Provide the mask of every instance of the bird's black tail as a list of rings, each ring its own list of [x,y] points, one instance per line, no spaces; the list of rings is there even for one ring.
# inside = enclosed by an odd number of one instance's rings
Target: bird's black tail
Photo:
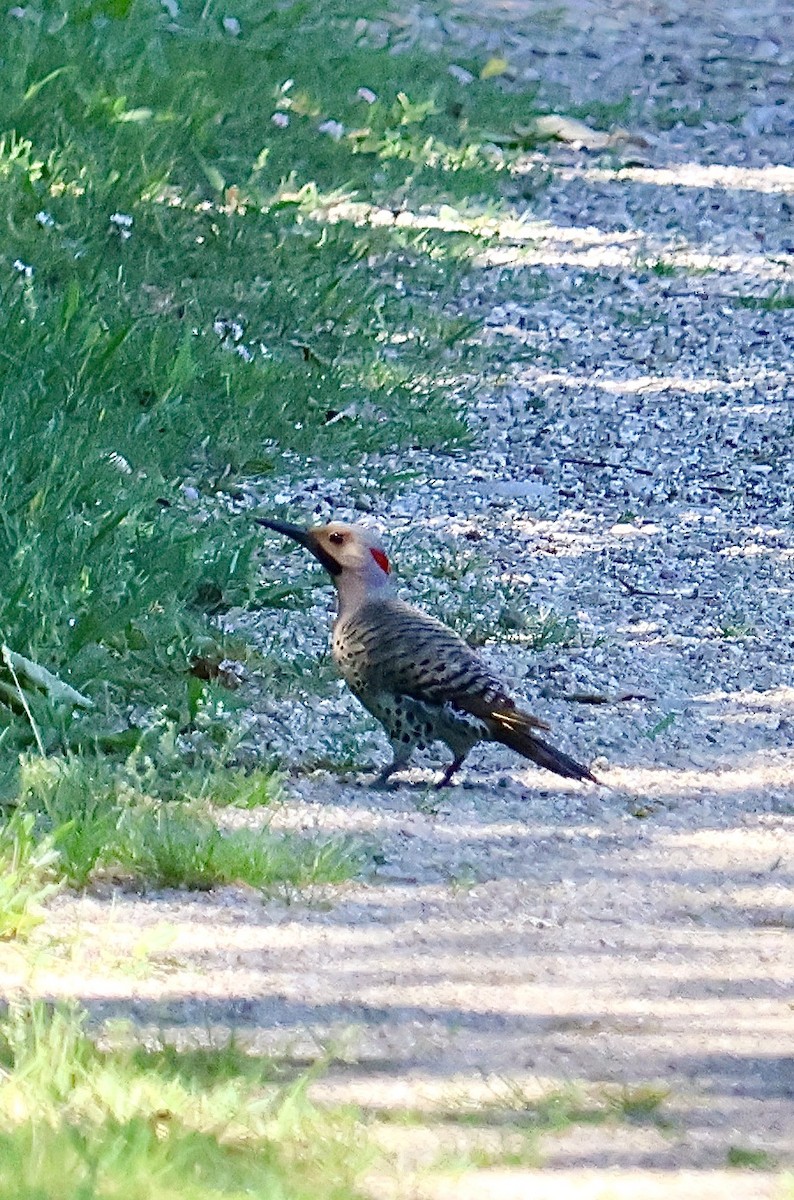
[[[569,756],[547,743],[532,732],[532,727],[514,722],[505,723],[497,719],[494,730],[495,739],[544,768],[564,777],[584,781],[599,782],[589,770]]]

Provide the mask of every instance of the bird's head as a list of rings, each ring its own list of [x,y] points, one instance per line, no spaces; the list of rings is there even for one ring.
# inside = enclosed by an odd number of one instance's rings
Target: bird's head
[[[258,523],[290,538],[309,550],[328,572],[341,592],[347,581],[357,581],[365,594],[391,587],[391,565],[377,533],[363,526],[332,522],[327,525],[306,529],[288,523],[257,518]]]

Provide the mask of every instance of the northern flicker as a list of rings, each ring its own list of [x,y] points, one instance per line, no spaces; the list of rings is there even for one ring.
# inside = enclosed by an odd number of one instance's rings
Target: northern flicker
[[[473,746],[482,741],[497,741],[563,777],[598,782],[588,769],[541,739],[536,732],[550,727],[518,707],[498,678],[473,650],[445,624],[400,600],[395,593],[389,559],[377,535],[368,528],[336,522],[311,529],[259,518],[258,522],[306,547],[330,574],[338,593],[338,607],[332,635],[332,654],[341,675],[364,707],[383,725],[392,745],[393,759],[378,775],[380,784],[408,763],[412,751],[438,741],[445,743],[454,756],[437,786],[447,786]]]

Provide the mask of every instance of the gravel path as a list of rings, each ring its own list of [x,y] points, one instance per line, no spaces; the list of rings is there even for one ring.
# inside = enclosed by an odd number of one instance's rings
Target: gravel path
[[[337,1060],[318,1092],[378,1106],[436,1107],[521,1087],[528,1097],[575,1084],[589,1094],[611,1087],[658,1086],[668,1124],[575,1125],[543,1143],[543,1167],[397,1184],[395,1196],[781,1197],[779,1169],[794,1166],[794,605],[794,405],[789,363],[794,309],[751,307],[747,298],[791,294],[794,264],[792,139],[794,8],[784,3],[583,3],[560,10],[505,0],[483,26],[482,7],[461,3],[446,23],[418,8],[388,37],[453,40],[464,54],[504,54],[518,78],[542,77],[549,102],[636,99],[644,137],[597,155],[563,144],[551,152],[552,178],[525,216],[475,258],[460,304],[503,355],[501,379],[476,393],[477,452],[459,459],[410,453],[376,467],[413,473],[389,511],[380,513],[412,599],[432,589],[441,616],[466,605],[505,632],[483,651],[552,724],[563,747],[596,765],[605,787],[580,786],[546,776],[497,748],[473,754],[460,786],[439,798],[424,786],[432,776],[421,763],[404,786],[383,796],[351,777],[295,773],[280,821],[291,826],[358,832],[383,854],[373,878],[307,904],[261,903],[236,890],[195,898],[60,899],[53,918],[91,947],[37,984],[97,1002],[97,1012],[198,1029],[237,1025],[258,1045],[301,1058],[331,1045]],[[386,746],[344,692],[334,691],[323,700],[283,706],[259,697],[260,736],[300,764],[341,748],[375,763]],[[507,636],[505,591],[577,622],[582,645],[534,651]],[[321,506],[313,482],[297,478],[289,498],[294,513],[362,517],[367,474],[352,482],[323,481]],[[325,645],[328,616],[325,603],[306,614],[264,615],[258,632],[266,644],[285,635],[312,654]],[[389,1135],[404,1162],[419,1166],[453,1135],[441,1126]],[[731,1147],[769,1152],[768,1171],[725,1174]],[[149,938],[147,977],[132,978],[119,961]],[[697,124],[663,129],[672,114],[697,114]],[[595,692],[612,701],[594,706],[565,698]],[[457,579],[433,578],[439,559]]]

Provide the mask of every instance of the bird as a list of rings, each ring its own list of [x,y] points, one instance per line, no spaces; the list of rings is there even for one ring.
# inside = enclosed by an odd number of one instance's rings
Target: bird
[[[542,739],[537,732],[550,729],[546,723],[518,706],[496,674],[462,638],[436,618],[406,603],[396,595],[391,563],[378,533],[367,527],[334,521],[326,525],[307,528],[277,520],[256,517],[257,523],[290,539],[307,549],[327,571],[336,587],[338,604],[331,639],[332,656],[339,672],[357,699],[383,726],[391,742],[392,760],[380,771],[375,784],[385,786],[392,775],[407,766],[413,750],[444,742],[454,756],[436,785],[440,788],[449,785],[471,749],[480,742],[499,742],[557,775],[581,781],[599,782],[589,769]]]

